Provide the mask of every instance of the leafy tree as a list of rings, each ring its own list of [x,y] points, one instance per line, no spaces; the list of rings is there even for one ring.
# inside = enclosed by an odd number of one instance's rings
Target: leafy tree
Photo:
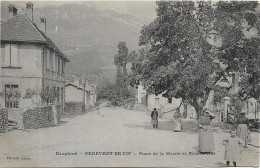
[[[119,42],[118,47],[118,55],[117,53],[114,57],[114,62],[118,69],[117,68],[118,75],[123,75],[124,77],[127,73],[126,65],[127,65],[129,59],[128,52],[128,48],[126,47],[126,43],[124,42]],[[118,78],[120,77],[122,76],[118,76]]]
[[[131,95],[127,87],[126,79],[127,75],[127,67],[126,67],[128,62],[131,61],[132,55],[134,54],[130,53],[129,55],[128,50],[128,49],[125,42],[119,42],[118,47],[118,52],[114,57],[114,62],[117,67],[117,71],[116,84],[115,92],[117,93],[117,96],[119,96],[121,101],[122,101],[127,98],[131,97]]]
[[[149,93],[153,93],[157,95],[163,93],[163,96],[170,98],[172,97],[181,98],[185,101],[188,101],[196,110],[198,117],[208,98],[210,91],[214,87],[216,83],[225,73],[225,71],[241,71],[246,66],[252,66],[251,63],[258,67],[258,70],[246,71],[251,75],[259,73],[259,66],[253,61],[247,61],[251,56],[253,60],[259,58],[259,37],[251,38],[247,38],[245,32],[253,29],[257,29],[259,34],[259,17],[256,17],[254,10],[257,6],[257,2],[222,2],[201,1],[197,2],[187,1],[157,1],[157,18],[147,26],[143,27],[138,45],[145,47],[138,52],[133,63],[133,73],[130,77],[131,85],[139,84],[140,80]],[[222,67],[222,63],[226,64],[228,68]],[[250,48],[254,48],[252,52]]]
[[[131,93],[127,91],[128,92],[123,92],[121,93],[116,84],[110,84],[108,85],[101,90],[100,91],[98,95],[98,99],[104,99],[108,100],[114,105],[120,106],[123,102],[123,100],[125,100],[131,97],[132,97]]]

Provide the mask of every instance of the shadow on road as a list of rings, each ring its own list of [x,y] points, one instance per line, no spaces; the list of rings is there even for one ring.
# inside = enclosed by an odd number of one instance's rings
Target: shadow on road
[[[199,153],[199,146],[196,146],[192,148],[195,149],[197,153],[198,151]]]
[[[183,133],[196,134],[198,133],[197,128],[197,124],[195,122],[185,121],[184,120],[182,127],[183,127],[183,131],[182,131]],[[159,121],[158,126],[158,130],[161,130],[174,132],[174,121]],[[136,124],[125,125],[123,126],[128,126],[130,128],[141,128],[149,130],[153,130],[154,129],[151,123],[150,122],[146,122],[144,123],[142,124],[144,125],[134,125]]]
[[[216,123],[212,123],[212,125],[211,125],[214,133],[215,132],[222,132],[229,133],[231,128],[233,127],[233,125],[228,123],[220,122]]]
[[[216,165],[218,165],[220,167],[227,167],[227,165],[221,162],[217,162]]]
[[[186,120],[182,121],[182,131],[183,133],[194,134],[198,134],[198,124],[196,120],[194,120],[184,121]],[[220,122],[218,123],[212,123],[211,125],[214,133],[215,132],[222,132],[229,133],[230,129],[233,127],[232,125],[227,123]],[[172,120],[164,121],[160,121],[159,119],[158,130],[162,130],[171,131],[173,132],[174,128],[174,121]],[[123,126],[127,126],[131,128],[141,128],[149,130],[152,130],[153,128],[152,124],[149,122],[145,122],[145,123],[138,125],[132,124]]]
[[[83,114],[73,114],[65,113],[61,115],[61,119],[72,118],[74,118],[78,116],[85,115]]]
[[[65,121],[61,120],[59,124],[60,125],[67,123],[69,121]]]

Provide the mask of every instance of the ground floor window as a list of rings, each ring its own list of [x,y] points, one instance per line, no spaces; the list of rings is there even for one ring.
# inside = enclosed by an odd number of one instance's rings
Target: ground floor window
[[[19,108],[19,103],[20,93],[18,87],[18,85],[5,85],[5,107],[8,108]]]
[[[64,96],[64,92],[63,94],[64,90],[62,86],[61,91],[61,101],[63,105]]]
[[[60,89],[61,88],[57,87],[57,94],[58,92],[57,98],[57,102],[60,103]]]

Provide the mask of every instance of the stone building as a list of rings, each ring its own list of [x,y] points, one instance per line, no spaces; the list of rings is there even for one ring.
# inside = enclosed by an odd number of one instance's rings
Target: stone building
[[[8,11],[10,19],[1,24],[1,42],[0,73],[0,104],[3,108],[14,109],[11,111],[16,111],[28,109],[43,104],[58,104],[64,107],[65,83],[64,75],[65,71],[65,64],[70,61],[45,34],[46,24],[45,18],[41,18],[41,26],[37,27],[30,17],[23,13],[16,15],[18,13],[13,12],[15,7],[13,6],[9,6],[13,9]],[[46,98],[46,93],[48,96],[51,91],[56,92],[55,97]]]

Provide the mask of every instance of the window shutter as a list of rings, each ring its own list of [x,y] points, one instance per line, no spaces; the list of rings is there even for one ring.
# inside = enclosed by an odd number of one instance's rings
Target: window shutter
[[[5,44],[1,44],[1,63],[3,67],[5,64]]]
[[[11,66],[11,65],[10,62],[11,64],[10,56],[11,52],[10,54],[11,46],[11,44],[6,44],[5,47],[5,66]]]
[[[14,44],[11,44],[11,66],[18,66],[19,65],[18,50],[18,45]]]

